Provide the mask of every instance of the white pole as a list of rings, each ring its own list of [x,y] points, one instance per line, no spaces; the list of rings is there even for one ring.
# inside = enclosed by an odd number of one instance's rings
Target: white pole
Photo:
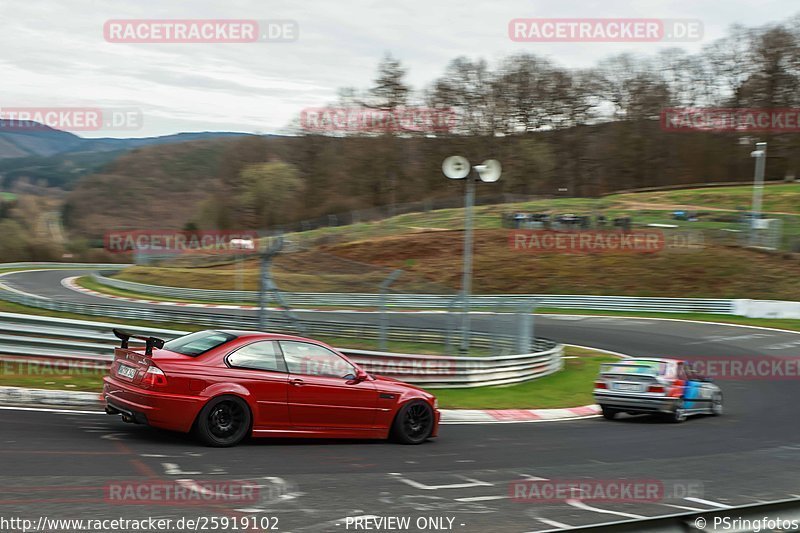
[[[756,159],[754,177],[754,183],[751,214],[753,218],[751,226],[757,227],[756,220],[760,219],[762,204],[762,199],[764,184],[765,167],[767,146],[765,142],[756,143],[756,150],[750,154]]]
[[[465,235],[463,261],[462,293],[463,301],[462,338],[460,351],[464,353],[468,352],[469,348],[470,314],[470,301],[472,270],[473,226],[473,211],[475,191],[475,179],[471,171],[466,180],[465,219]]]

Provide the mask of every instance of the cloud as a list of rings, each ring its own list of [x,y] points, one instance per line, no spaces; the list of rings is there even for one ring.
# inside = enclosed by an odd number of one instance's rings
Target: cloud
[[[653,54],[668,44],[512,43],[507,35],[507,22],[514,17],[645,17],[698,18],[703,20],[707,39],[721,36],[729,25],[737,22],[750,25],[770,22],[770,13],[792,13],[796,9],[790,0],[765,0],[759,10],[752,10],[752,3],[739,0],[713,4],[686,0],[623,1],[563,0],[552,4],[514,0],[470,3],[453,0],[408,0],[397,3],[368,0],[341,2],[323,1],[198,0],[178,3],[158,0],[114,1],[4,0],[0,12],[5,24],[0,39],[4,84],[0,106],[122,106],[140,108],[145,118],[144,127],[133,135],[148,136],[187,130],[235,129],[241,131],[279,131],[300,113],[300,109],[333,103],[338,89],[347,86],[366,88],[372,81],[378,61],[389,51],[409,69],[409,82],[420,91],[443,72],[448,62],[457,56],[482,57],[493,63],[514,52],[538,53],[566,66],[586,67],[606,56],[624,51]],[[289,43],[215,44],[110,44],[103,39],[103,24],[110,19],[293,19],[300,25],[299,40]],[[696,51],[703,43],[679,45]]]

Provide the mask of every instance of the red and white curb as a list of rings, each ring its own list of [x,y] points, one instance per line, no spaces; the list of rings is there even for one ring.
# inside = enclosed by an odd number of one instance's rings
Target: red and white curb
[[[68,289],[97,297],[136,303],[144,303],[154,305],[159,305],[179,307],[200,308],[237,309],[257,309],[257,306],[241,305],[215,304],[209,304],[178,302],[133,298],[104,293],[80,286],[76,281],[80,276],[75,276],[66,278],[61,281],[62,286]]]
[[[257,310],[260,306],[252,305],[215,304],[180,302],[126,297],[93,290],[79,285],[76,280],[81,276],[73,276],[61,280],[61,285],[68,289],[101,298],[153,305],[178,307],[244,310]],[[373,314],[379,312],[373,310],[351,309],[309,308],[304,307],[292,309],[296,312],[341,313],[343,312]],[[413,313],[436,314],[445,314],[449,311],[432,309],[430,310],[391,310],[390,313]],[[487,312],[479,311],[471,314],[499,314],[494,312]],[[268,310],[284,310],[279,307],[267,307]]]
[[[524,423],[572,420],[597,417],[601,408],[597,405],[587,405],[578,407],[551,409],[516,409],[494,410],[451,410],[445,409],[441,410],[442,416],[442,423],[449,424],[475,424],[498,423]]]
[[[597,404],[579,407],[558,409],[513,410],[455,410],[445,409],[441,410],[441,423],[446,424],[524,423],[582,419],[598,416],[599,410]],[[36,389],[17,387],[0,386],[0,406],[27,406],[73,408],[91,408],[101,414],[104,406],[101,393],[93,392]]]

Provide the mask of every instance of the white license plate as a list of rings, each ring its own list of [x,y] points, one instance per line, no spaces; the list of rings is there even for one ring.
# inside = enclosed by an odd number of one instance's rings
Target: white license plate
[[[132,379],[135,377],[137,371],[135,368],[127,366],[120,364],[118,371],[118,375]]]
[[[630,383],[617,383],[613,386],[615,390],[630,392],[639,392],[642,390],[640,384]]]

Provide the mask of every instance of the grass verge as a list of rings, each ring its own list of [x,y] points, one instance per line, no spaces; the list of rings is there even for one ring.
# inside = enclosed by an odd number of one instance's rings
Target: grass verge
[[[0,360],[0,386],[10,386],[52,390],[83,391],[98,392],[102,390],[102,377],[107,374],[107,370],[103,368],[84,367],[80,365],[70,368],[59,368],[44,362],[9,360]]]
[[[533,381],[504,386],[481,387],[468,389],[429,389],[438,397],[440,408],[451,409],[526,409],[576,407],[594,403],[592,396],[592,384],[598,373],[601,364],[618,360],[618,358],[606,353],[567,345],[565,349],[565,366],[563,371]]]
[[[542,308],[536,310],[537,313],[546,314],[579,315],[589,315],[646,318],[655,318],[712,322],[789,330],[794,331],[800,331],[800,319],[783,319],[753,318],[728,315],[705,313],[667,313],[623,311],[585,310]]]

